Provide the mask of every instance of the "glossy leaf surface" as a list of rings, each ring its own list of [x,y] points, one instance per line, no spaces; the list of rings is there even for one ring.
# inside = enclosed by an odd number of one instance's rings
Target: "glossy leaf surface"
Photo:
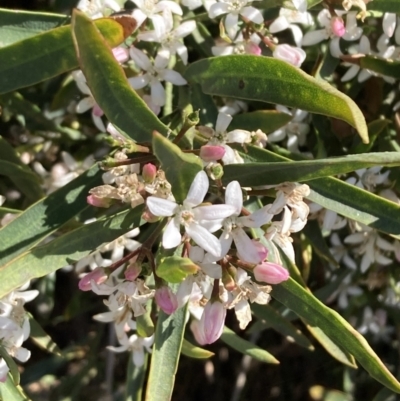
[[[10,92],[17,89],[36,84],[50,78],[54,77],[78,67],[78,63],[73,44],[71,33],[71,25],[66,25],[29,38],[0,49],[0,58],[2,61],[0,65],[0,94]],[[108,41],[110,46],[116,46],[124,41],[124,36],[123,27],[117,21],[110,19],[100,19],[96,21],[96,25]]]
[[[362,335],[355,330],[351,325],[336,312],[326,306],[300,285],[296,283],[293,279],[289,278],[289,280],[285,282],[275,286],[271,295],[281,303],[312,324],[322,329],[327,336],[345,350],[352,354],[356,359],[367,371],[372,377],[393,391],[400,393],[400,384],[389,371],[370,346]]]
[[[79,63],[85,75],[89,87],[97,103],[110,121],[125,133],[129,137],[139,142],[150,142],[153,130],[157,130],[164,135],[168,134],[169,130],[154,114],[130,86],[123,70],[114,57],[111,50],[105,39],[100,33],[93,21],[81,12],[74,10],[72,23],[75,47],[78,55]]]
[[[269,57],[263,57],[248,55],[234,55],[200,60],[190,65],[185,72],[185,77],[188,81],[200,84],[204,92],[209,94],[249,100],[255,100],[298,108],[311,112],[337,118],[345,121],[357,129],[364,142],[368,142],[368,135],[366,123],[363,115],[356,104],[348,97],[324,81],[316,79],[308,75],[301,70],[283,61]]]

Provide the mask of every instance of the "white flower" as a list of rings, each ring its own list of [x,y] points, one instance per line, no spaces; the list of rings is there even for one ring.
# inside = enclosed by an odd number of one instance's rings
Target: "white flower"
[[[248,216],[237,217],[241,214],[243,203],[243,197],[240,185],[237,181],[233,181],[226,186],[225,197],[226,204],[231,205],[235,208],[235,212],[229,217],[224,220],[223,225],[224,229],[220,239],[222,247],[222,257],[229,251],[233,240],[241,260],[249,263],[256,264],[265,259],[266,253],[262,251],[259,246],[248,237],[243,228],[244,227],[258,228],[271,221],[273,214],[267,213],[271,205],[267,205]]]
[[[280,142],[287,138],[287,142],[286,146],[288,150],[294,153],[300,153],[299,146],[304,146],[306,142],[306,137],[310,130],[308,122],[306,121],[308,116],[308,112],[298,109],[294,109],[290,112],[288,108],[279,105],[275,107],[278,111],[293,115],[293,119],[287,124],[283,127],[275,131],[268,135],[268,141],[273,142]]]
[[[235,210],[234,206],[224,205],[199,206],[202,202],[208,190],[209,184],[207,176],[204,171],[200,171],[196,176],[182,205],[179,205],[172,201],[151,196],[147,198],[147,205],[151,213],[156,216],[167,217],[173,217],[168,224],[164,232],[162,242],[164,248],[168,249],[176,247],[181,243],[182,237],[180,233],[180,224],[184,226],[186,234],[196,243],[217,258],[221,253],[221,245],[217,238],[204,226],[209,223],[213,224],[233,214]]]
[[[83,11],[89,15],[93,19],[101,18],[107,15],[107,11],[110,9],[115,12],[121,11],[120,5],[114,0],[80,0],[77,6],[77,8]]]
[[[233,41],[228,43],[226,40],[216,40],[216,46],[212,46],[212,52],[214,56],[223,56],[235,54],[246,54],[261,55],[261,49],[259,46],[261,39],[257,34],[253,33],[248,40],[244,40],[242,32],[241,31]]]
[[[296,10],[289,9],[282,7],[279,13],[279,17],[275,19],[269,27],[269,31],[274,34],[282,31],[289,28],[292,32],[294,40],[297,46],[300,46],[303,36],[302,30],[295,24],[300,24],[308,26],[314,25],[311,14],[307,12],[307,1],[300,1],[296,6]]]
[[[117,353],[122,352],[128,351],[132,353],[132,358],[133,362],[136,367],[140,367],[144,365],[145,350],[149,353],[151,353],[151,347],[154,341],[154,336],[144,338],[139,336],[133,333],[129,338],[127,336],[122,338],[120,341],[121,345],[117,347],[113,346],[108,346],[107,348],[112,351]]]
[[[225,27],[229,37],[233,39],[239,29],[238,24],[239,15],[240,15],[256,24],[262,24],[264,19],[261,12],[254,7],[246,5],[251,2],[247,0],[224,0],[214,3],[210,8],[208,12],[209,17],[213,19],[224,14],[227,14],[225,21]]]
[[[146,31],[138,35],[138,39],[140,40],[160,43],[163,49],[169,51],[170,55],[178,54],[184,64],[187,65],[188,55],[186,46],[182,43],[182,39],[191,33],[196,27],[196,21],[187,21],[179,24],[177,28],[173,29],[173,18],[171,13],[168,9],[164,11],[164,18],[157,23],[154,31]]]
[[[172,14],[182,15],[182,9],[178,4],[173,1],[167,0],[162,0],[158,2],[157,0],[131,0],[136,4],[137,8],[132,12],[132,15],[135,19],[137,21],[138,27],[142,25],[144,21],[148,18],[152,20],[153,26],[157,26],[164,17],[159,14],[165,10],[169,10]]]
[[[199,132],[210,139],[207,145],[218,145],[223,146],[225,150],[225,154],[222,159],[224,164],[240,163],[244,162],[238,153],[226,144],[229,143],[238,143],[243,144],[252,142],[252,133],[248,131],[238,129],[228,132],[226,132],[229,125],[232,120],[231,116],[222,112],[219,112],[214,130],[208,127],[198,127]]]
[[[104,114],[104,113],[97,104],[88,86],[87,87],[86,79],[81,70],[72,71],[72,75],[79,89],[83,94],[88,95],[79,101],[76,107],[76,112],[80,114],[92,109],[92,119],[96,127],[102,132],[106,132],[106,128],[101,118]]]
[[[160,50],[157,55],[154,61],[154,66],[146,54],[140,50],[133,47],[130,50],[131,57],[139,68],[146,71],[144,74],[128,79],[129,82],[134,89],[141,89],[150,84],[151,94],[151,98],[154,105],[160,106],[164,106],[165,102],[165,91],[161,81],[166,81],[176,85],[184,85],[188,82],[177,72],[166,68],[168,64],[170,55],[168,50]]]

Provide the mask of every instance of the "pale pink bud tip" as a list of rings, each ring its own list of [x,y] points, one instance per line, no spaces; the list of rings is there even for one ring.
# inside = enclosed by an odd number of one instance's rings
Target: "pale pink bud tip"
[[[151,163],[148,163],[143,166],[142,172],[142,176],[145,182],[147,183],[151,183],[153,182],[155,178],[157,173],[157,169],[155,165]]]
[[[270,262],[264,262],[254,267],[253,273],[257,281],[266,283],[271,284],[278,284],[285,281],[289,278],[289,272],[283,266]]]
[[[226,309],[221,302],[218,301],[214,302],[210,301],[206,305],[198,326],[198,334],[201,345],[215,343],[213,342],[217,341],[222,334],[225,321],[226,313]]]
[[[257,55],[257,56],[261,55],[261,47],[256,44],[252,42],[250,42],[245,45],[246,53],[249,54]]]
[[[170,314],[174,313],[178,306],[178,301],[176,295],[172,292],[170,288],[166,286],[163,286],[157,289],[156,288],[155,296],[155,300],[157,304],[166,314]]]
[[[89,291],[93,288],[91,282],[93,281],[98,284],[100,284],[107,280],[107,276],[105,273],[104,269],[100,267],[97,267],[97,268],[80,279],[78,286],[80,290],[85,291]]]
[[[122,47],[117,47],[112,49],[113,54],[116,60],[121,64],[129,60],[129,51],[126,49]]]
[[[331,26],[332,32],[335,36],[340,37],[341,37],[345,34],[346,30],[343,19],[341,17],[335,16],[331,18]]]
[[[87,203],[93,206],[97,207],[101,207],[106,208],[110,207],[113,201],[109,198],[101,198],[97,197],[94,195],[89,195],[87,198]]]
[[[130,265],[129,266],[125,271],[124,274],[126,280],[130,281],[134,281],[140,274],[142,270],[141,266],[136,263],[134,263]]]
[[[303,49],[285,44],[281,44],[276,46],[273,52],[273,57],[288,62],[296,67],[300,67],[303,61],[305,60],[306,54]]]
[[[206,162],[215,161],[222,159],[222,158],[225,154],[225,149],[223,146],[215,145],[205,145],[200,148],[200,158]]]
[[[92,112],[94,116],[98,117],[102,117],[104,114],[103,110],[96,104],[93,107]]]

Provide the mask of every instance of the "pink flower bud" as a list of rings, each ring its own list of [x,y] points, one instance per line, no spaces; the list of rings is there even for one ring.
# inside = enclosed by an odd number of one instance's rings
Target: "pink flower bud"
[[[225,149],[223,146],[215,145],[205,145],[200,148],[200,155],[199,153],[200,158],[206,162],[215,161],[222,159],[222,158],[225,154]]]
[[[225,321],[226,313],[226,309],[221,302],[217,301],[213,302],[209,301],[205,307],[201,318],[199,322],[198,328],[199,332],[199,339],[204,342],[200,345],[210,344],[218,340],[222,333]]]
[[[281,44],[276,46],[273,52],[273,57],[288,62],[296,67],[300,67],[306,56],[306,54],[303,49],[285,44]]]
[[[256,44],[252,42],[247,42],[245,46],[245,52],[246,54],[250,54],[257,55],[257,56],[261,55],[261,47]]]
[[[116,60],[121,64],[125,62],[129,59],[129,51],[126,49],[122,47],[117,47],[112,49],[112,52]]]
[[[140,274],[142,270],[141,266],[139,264],[135,263],[131,263],[125,271],[124,274],[126,280],[130,281],[134,281]]]
[[[143,166],[142,172],[142,176],[145,182],[147,183],[151,183],[153,182],[155,178],[157,173],[157,169],[155,165],[151,163],[148,163]]]
[[[254,267],[253,273],[257,281],[264,282],[270,284],[278,284],[285,281],[289,278],[289,272],[282,266],[275,263],[269,262],[264,262]]]
[[[85,291],[90,291],[92,288],[91,280],[92,281],[96,282],[94,283],[100,284],[106,281],[108,277],[105,273],[104,269],[100,267],[97,267],[96,269],[82,277],[79,282],[78,286],[80,290]]]
[[[163,286],[161,287],[156,289],[155,296],[155,300],[157,304],[166,314],[170,314],[174,313],[178,306],[178,303],[176,295],[174,294],[168,286]]]
[[[343,19],[341,17],[335,16],[333,17],[332,18],[330,23],[331,29],[333,34],[338,37],[342,37],[346,32],[346,30]]]
[[[98,117],[102,117],[104,114],[103,110],[102,110],[96,103],[93,107],[92,111],[93,115]]]
[[[93,206],[97,207],[101,207],[106,208],[110,207],[113,202],[113,200],[109,198],[100,198],[92,194],[87,197],[87,203]]]

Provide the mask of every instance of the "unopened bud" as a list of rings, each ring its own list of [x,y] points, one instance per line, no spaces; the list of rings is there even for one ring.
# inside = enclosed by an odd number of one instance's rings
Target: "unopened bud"
[[[261,56],[261,47],[256,44],[252,42],[247,42],[245,46],[245,51],[247,54],[251,54],[259,56],[260,54]]]
[[[102,117],[104,114],[103,110],[102,110],[96,103],[93,107],[92,111],[93,115],[98,117]]]
[[[109,208],[115,200],[108,198],[101,198],[92,194],[88,196],[87,197],[87,203],[93,206],[98,207]]]
[[[217,301],[213,302],[209,301],[205,307],[201,318],[199,322],[198,329],[199,333],[199,339],[204,342],[200,345],[210,344],[218,340],[222,333],[225,321],[226,313],[226,309],[221,302]]]
[[[80,290],[85,291],[89,291],[93,288],[91,282],[93,281],[98,284],[100,284],[107,280],[108,276],[106,274],[104,269],[100,267],[97,267],[96,269],[82,277],[79,282],[78,286]]]
[[[206,162],[215,161],[222,159],[226,152],[224,147],[219,145],[205,145],[200,148],[200,155],[199,153],[200,158]]]
[[[273,57],[287,62],[291,64],[296,67],[300,67],[303,61],[305,60],[306,54],[303,49],[285,44],[281,44],[276,46],[273,52]]]
[[[155,165],[151,163],[148,163],[143,166],[142,172],[142,176],[145,182],[148,183],[152,183],[156,177],[157,171],[157,169]]]
[[[126,49],[122,47],[117,47],[112,49],[112,52],[116,60],[121,64],[129,60],[129,51]]]
[[[157,304],[166,314],[170,314],[174,313],[178,306],[178,301],[176,296],[171,290],[168,286],[163,286],[161,287],[156,289],[155,296],[155,300]]]
[[[142,270],[142,266],[137,263],[131,263],[125,271],[124,274],[126,280],[130,281],[134,281],[140,274]]]
[[[338,37],[342,37],[346,32],[346,30],[343,19],[342,18],[337,16],[333,16],[330,23],[331,29],[333,34]]]
[[[254,267],[253,273],[257,281],[266,283],[271,284],[278,284],[289,279],[289,272],[282,266],[275,263],[269,262],[264,262]]]

